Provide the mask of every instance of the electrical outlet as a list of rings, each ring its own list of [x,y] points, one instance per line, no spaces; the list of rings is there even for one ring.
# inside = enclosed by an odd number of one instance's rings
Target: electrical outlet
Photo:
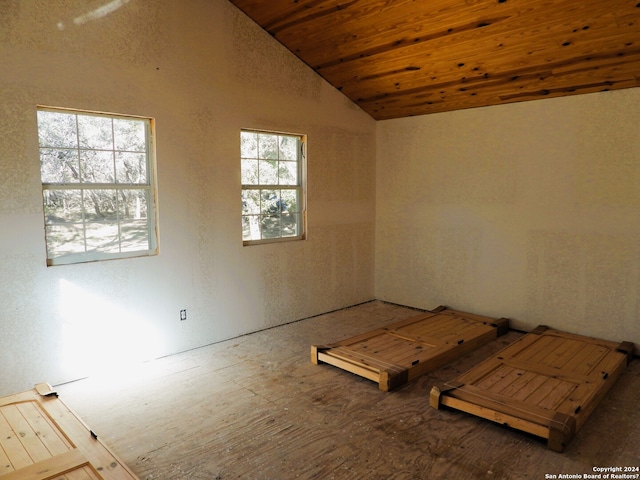
[[[187,313],[186,309],[182,309],[181,311],[180,309],[180,320],[183,321],[187,319]]]

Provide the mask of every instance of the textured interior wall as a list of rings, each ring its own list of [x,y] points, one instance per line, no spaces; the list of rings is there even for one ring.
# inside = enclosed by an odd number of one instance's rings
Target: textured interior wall
[[[640,89],[632,89],[379,122],[377,139],[376,296],[381,299],[413,306],[432,308],[441,304],[489,315],[510,317],[515,327],[528,330],[540,324],[617,341],[628,340],[640,345],[640,153]]]
[[[375,123],[225,0],[195,0],[185,3],[168,0],[70,1],[4,0],[0,11],[0,394],[31,387],[38,381],[57,383],[78,378],[100,368],[111,370],[135,360],[160,356],[368,300],[374,294]],[[37,136],[36,109],[37,104],[155,117],[156,125],[160,256],[46,268]],[[239,134],[241,127],[308,134],[308,241],[243,247],[241,237]],[[188,321],[179,322],[179,309],[187,308]]]

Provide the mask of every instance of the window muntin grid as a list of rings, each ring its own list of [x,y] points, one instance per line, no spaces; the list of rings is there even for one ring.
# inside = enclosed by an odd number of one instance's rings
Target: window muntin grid
[[[47,108],[39,108],[37,113],[46,243],[48,265],[52,265],[157,254],[155,195],[152,156],[152,119]]]
[[[304,239],[304,189],[303,185],[304,165],[304,136],[297,135],[242,130],[241,135],[242,219],[243,241],[245,245],[290,239]]]

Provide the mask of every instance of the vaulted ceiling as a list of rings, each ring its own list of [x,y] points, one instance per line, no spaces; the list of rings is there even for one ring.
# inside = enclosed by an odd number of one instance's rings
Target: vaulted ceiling
[[[387,119],[492,105],[640,86],[640,0],[230,0],[238,7],[325,79],[376,119]]]

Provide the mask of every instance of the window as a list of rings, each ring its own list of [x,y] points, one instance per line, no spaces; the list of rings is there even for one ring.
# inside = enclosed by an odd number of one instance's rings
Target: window
[[[39,108],[37,114],[47,256],[48,265],[63,264],[157,254],[157,246],[152,139],[152,123],[150,119],[44,108]]]
[[[305,234],[304,154],[305,136],[251,131],[241,131],[242,209],[243,241],[245,245],[277,241],[303,239]]]

